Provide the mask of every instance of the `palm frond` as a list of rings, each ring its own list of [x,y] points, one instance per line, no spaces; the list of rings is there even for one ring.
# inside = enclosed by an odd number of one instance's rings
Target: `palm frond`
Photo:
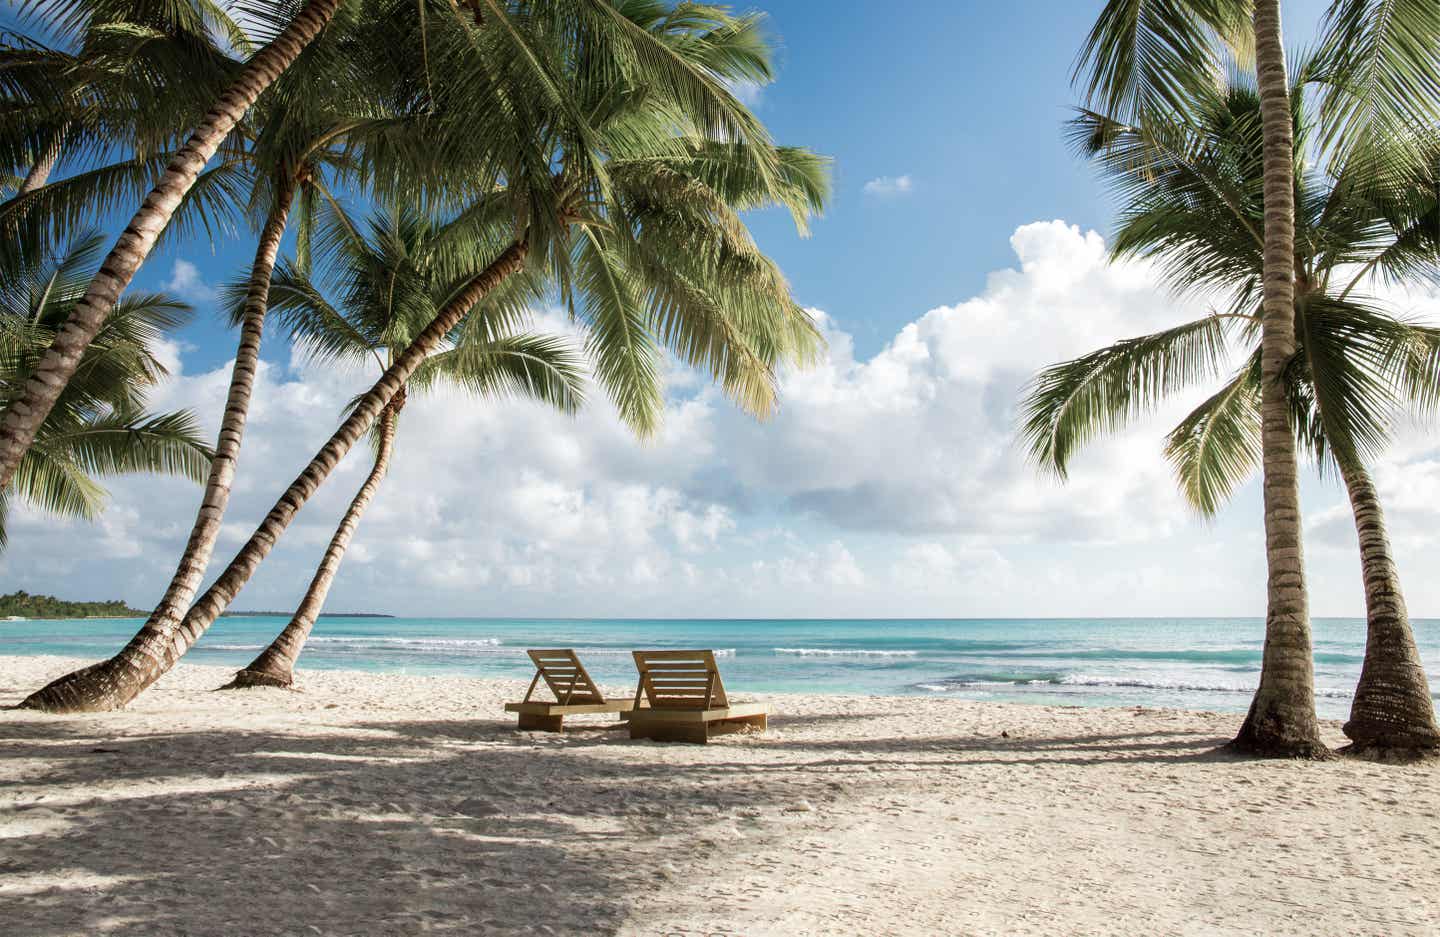
[[[595,231],[585,228],[576,247],[575,260],[584,297],[585,325],[588,331],[586,350],[592,360],[597,378],[612,400],[622,420],[641,436],[651,436],[658,428],[663,402],[661,387],[661,358],[653,336],[649,333],[646,312],[625,270],[623,257],[605,243]]]
[[[1440,122],[1440,6],[1429,0],[1333,0],[1324,23],[1322,46],[1328,80],[1322,96],[1324,143],[1343,154],[1357,147],[1409,138],[1416,128],[1430,129]]]
[[[1217,83],[1223,76],[1225,46],[1243,47],[1249,33],[1244,0],[1107,0],[1082,48],[1074,70],[1074,80],[1082,85],[1086,101],[1100,110],[1134,123],[1156,112],[1184,113],[1192,93]]]
[[[424,390],[442,382],[465,388],[479,397],[531,399],[548,405],[567,415],[575,415],[583,405],[586,371],[584,360],[568,341],[558,337],[531,333],[523,333],[503,337],[491,343],[470,343],[438,352],[426,360],[411,378],[410,387]]]
[[[1259,357],[1257,353],[1225,386],[1187,415],[1166,438],[1165,451],[1186,501],[1203,516],[1213,517],[1237,488],[1252,475],[1260,463],[1261,449]]]
[[[1073,452],[1097,436],[1119,429],[1130,420],[1154,408],[1169,395],[1219,373],[1225,364],[1227,349],[1223,319],[1208,317],[1157,333],[1127,340],[1042,370],[1027,387],[1021,403],[1021,438],[1031,458],[1041,467],[1065,478]]]

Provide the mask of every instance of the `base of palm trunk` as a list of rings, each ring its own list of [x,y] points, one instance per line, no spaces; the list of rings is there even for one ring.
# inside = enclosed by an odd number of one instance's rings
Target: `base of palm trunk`
[[[1400,721],[1353,718],[1342,729],[1352,743],[1338,751],[1345,756],[1390,763],[1403,763],[1440,757],[1440,735],[1423,724],[1424,720],[1417,717],[1416,724],[1408,724]]]
[[[1413,744],[1391,745],[1356,742],[1336,750],[1336,754],[1343,757],[1388,764],[1410,764],[1419,762],[1440,761],[1440,744]]]
[[[1223,748],[1227,751],[1250,756],[1315,760],[1326,760],[1334,757],[1334,752],[1319,738],[1318,725],[1312,715],[1302,715],[1292,719],[1264,709],[1257,704],[1252,707],[1236,737]]]
[[[122,708],[144,689],[147,684],[140,672],[117,659],[112,658],[62,676],[24,699],[16,708],[35,710],[55,714],[65,714],[112,711]]]
[[[287,689],[294,689],[293,673],[283,673],[246,669],[242,669],[236,673],[231,682],[217,689],[222,690],[238,689],[260,687],[269,687]]]
[[[1422,670],[1418,679],[1381,681],[1363,674],[1347,721],[1342,730],[1352,743],[1349,750],[1413,750],[1420,752],[1440,748],[1440,728],[1436,724],[1434,709]]]

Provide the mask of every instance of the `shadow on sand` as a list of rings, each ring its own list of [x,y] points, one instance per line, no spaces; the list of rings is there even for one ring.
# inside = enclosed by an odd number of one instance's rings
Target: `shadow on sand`
[[[235,729],[114,734],[103,721],[66,719],[0,722],[0,766],[16,783],[20,807],[0,814],[0,823],[19,829],[0,856],[0,917],[9,933],[51,935],[483,933],[615,934],[657,884],[722,855],[742,862],[744,847],[715,830],[777,816],[801,799],[816,803],[874,793],[884,782],[866,766],[904,762],[908,770],[954,770],[982,764],[1072,764],[1219,759],[1218,740],[1185,733],[1021,738],[927,737],[830,741],[805,737],[832,717],[776,718],[774,737],[741,741],[755,760],[738,760],[729,744],[696,747],[633,743],[606,725],[557,738],[517,733],[500,720],[457,720],[348,723],[327,733],[322,716],[302,734]],[[616,758],[615,746],[652,747],[654,759]]]

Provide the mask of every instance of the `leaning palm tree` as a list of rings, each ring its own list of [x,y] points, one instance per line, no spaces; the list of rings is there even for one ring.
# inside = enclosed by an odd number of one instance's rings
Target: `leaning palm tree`
[[[1097,162],[1125,201],[1113,249],[1114,256],[1155,258],[1165,279],[1179,291],[1214,290],[1228,299],[1226,311],[1155,334],[1133,338],[1047,369],[1036,379],[1025,402],[1025,441],[1034,458],[1063,477],[1076,448],[1181,390],[1222,376],[1229,350],[1227,334],[1250,349],[1244,365],[1172,432],[1166,447],[1187,500],[1201,513],[1212,516],[1233,490],[1260,465],[1264,378],[1257,340],[1262,317],[1257,305],[1263,268],[1263,138],[1258,97],[1250,81],[1237,77],[1226,90],[1198,89],[1189,94],[1190,122],[1181,124],[1155,113],[1137,127],[1088,111],[1071,124],[1078,149]],[[1313,156],[1318,126],[1304,103],[1306,87],[1321,76],[1314,61],[1305,61],[1292,97],[1297,131],[1297,352],[1283,373],[1291,433],[1321,468],[1334,467],[1346,485],[1360,535],[1369,633],[1364,675],[1347,732],[1362,747],[1420,750],[1440,745],[1430,693],[1410,628],[1377,494],[1364,466],[1383,445],[1392,417],[1407,397],[1423,406],[1435,400],[1440,331],[1390,317],[1354,295],[1372,273],[1395,280],[1440,274],[1440,210],[1433,171],[1393,151],[1388,160],[1380,147],[1354,151],[1330,175]]]
[[[98,166],[122,154],[142,159],[169,156],[183,142],[182,125],[197,123],[244,65],[239,58],[254,52],[250,38],[222,7],[211,0],[176,3],[135,0],[88,5],[64,23],[43,22],[41,37],[13,31],[0,37],[0,158],[23,173],[16,199],[44,185],[58,166],[73,172]],[[8,228],[21,204],[12,199],[4,208]],[[163,172],[165,161],[145,163],[151,179]]]
[[[773,263],[758,250],[737,212],[774,205],[790,209],[800,227],[823,203],[828,187],[827,162],[805,151],[775,147],[757,120],[733,97],[730,79],[768,80],[769,65],[758,17],[733,17],[716,7],[555,1],[524,4],[523,17],[494,2],[473,23],[434,19],[421,26],[428,41],[400,42],[399,49],[425,49],[435,80],[414,92],[433,96],[434,128],[415,157],[491,166],[452,225],[443,251],[477,274],[457,281],[448,301],[387,370],[271,509],[253,535],[186,614],[168,647],[157,646],[157,635],[141,632],[114,658],[61,678],[27,698],[22,705],[59,712],[121,707],[171,667],[227,607],[308,499],[422,363],[462,322],[489,341],[523,321],[524,307],[495,302],[512,276],[541,276],[571,309],[597,378],[626,422],[642,434],[655,432],[662,409],[661,366],[665,349],[711,376],[739,405],[763,417],[776,405],[775,371],[784,362],[810,360],[821,339]]]
[[[38,431],[35,443],[20,464],[14,488],[0,497],[0,548],[6,543],[7,494],[54,515],[94,519],[104,510],[108,494],[95,478],[133,473],[169,474],[202,481],[210,457],[192,414],[187,411],[154,414],[145,409],[145,393],[167,374],[153,347],[162,332],[181,324],[189,308],[161,294],[136,294],[123,300],[86,352],[73,380]],[[96,234],[76,241],[61,254],[21,270],[0,288],[0,400],[6,400],[18,390],[81,294],[99,259],[100,238]]]
[[[405,135],[403,77],[383,66],[391,31],[377,12],[398,12],[395,4],[355,1],[355,14],[332,23],[326,42],[308,45],[281,77],[271,84],[230,138],[220,165],[206,171],[170,223],[204,223],[208,228],[238,206],[246,206],[260,225],[230,382],[213,461],[192,528],[169,584],[142,629],[162,645],[196,596],[222,525],[239,457],[258,360],[272,270],[292,213],[298,220],[300,261],[308,262],[311,221],[318,205],[334,200],[333,187],[354,181],[359,173],[395,172],[383,159],[367,159],[365,136]],[[189,46],[204,44],[188,35],[197,25],[164,23],[169,33],[125,23],[120,36],[143,35],[139,49],[106,47],[115,23],[95,24],[87,25],[92,34],[66,75],[81,67],[90,89],[133,81],[128,74],[138,59],[146,63],[145,73],[181,87],[155,95],[167,116],[148,118],[148,129],[119,121],[108,131],[128,157],[66,178],[0,208],[0,227],[7,224],[36,240],[96,213],[121,196],[144,172],[175,109],[198,99],[185,81],[174,81],[177,59],[186,64],[198,58],[204,72],[226,72],[226,62],[214,63],[213,49],[195,53]],[[52,58],[29,53],[15,56],[12,71],[29,80],[17,84],[47,86],[29,73],[56,71]],[[146,109],[133,95],[90,92],[110,108],[128,114]],[[121,70],[109,63],[118,59],[128,66]]]
[[[242,140],[228,160],[250,178],[249,207],[262,220],[255,254],[236,321],[240,333],[215,454],[192,528],[172,578],[142,630],[164,636],[176,627],[196,595],[221,530],[241,448],[256,371],[274,265],[292,213],[298,216],[298,242],[302,263],[309,263],[310,232],[318,206],[335,200],[334,187],[355,180],[364,132],[392,133],[403,126],[403,114],[387,106],[385,86],[365,63],[384,55],[376,27],[362,14],[359,23],[337,22],[326,42],[309,45],[285,74],[268,88],[236,135]]]
[[[309,0],[287,21],[277,16],[272,22],[278,29],[268,43],[249,60],[171,161],[115,244],[90,285],[21,390],[9,402],[0,421],[0,491],[7,487],[25,451],[77,368],[86,347],[93,340],[154,245],[175,210],[209,160],[256,99],[323,29],[341,6],[341,0]],[[44,5],[62,26],[73,19],[86,23],[91,6],[103,7],[116,0],[56,0]],[[249,11],[256,17],[292,12],[288,2],[275,11],[253,5]]]
[[[439,276],[441,264],[432,263],[431,248],[445,241],[445,227],[413,209],[392,209],[374,215],[363,238],[358,227],[336,209],[326,213],[337,247],[328,277],[311,277],[292,264],[282,264],[270,287],[272,308],[297,345],[314,360],[327,363],[372,364],[384,372],[444,306],[455,279]],[[229,687],[293,685],[295,664],[314,625],[361,517],[389,469],[402,408],[416,392],[452,387],[483,397],[522,396],[546,403],[569,415],[577,411],[583,399],[583,367],[564,339],[533,333],[500,334],[480,342],[477,333],[461,331],[449,347],[431,354],[381,412],[373,430],[375,454],[371,470],[344,513],[294,617],[254,661],[238,672]],[[248,288],[236,289],[235,318],[245,317]],[[475,271],[461,271],[459,277],[466,280]]]
[[[1295,231],[1293,126],[1281,25],[1281,0],[1108,0],[1084,46],[1077,74],[1087,73],[1088,103],[1104,113],[1133,125],[1144,124],[1151,115],[1184,115],[1188,96],[1215,83],[1228,53],[1255,60],[1264,145],[1264,190],[1261,361],[1263,480],[1268,587],[1265,649],[1260,685],[1234,745],[1237,750],[1269,755],[1325,757],[1314,708],[1308,597],[1304,572],[1295,438],[1290,428],[1284,374],[1296,352],[1294,259]],[[1437,63],[1440,25],[1432,4],[1366,0],[1333,0],[1325,44],[1337,73],[1327,96],[1327,112],[1339,120],[1329,135],[1337,152],[1355,148],[1396,125],[1409,126],[1440,113],[1436,84],[1414,76]]]
[[[15,32],[0,38],[0,156],[22,179],[0,207],[0,275],[31,257],[42,257],[121,208],[142,200],[184,141],[176,128],[197,124],[243,64],[233,56],[248,54],[248,39],[238,26],[210,1],[171,5],[138,0],[91,10],[84,23],[43,40]],[[202,171],[166,226],[161,238],[184,238],[202,227],[210,234],[230,226],[226,203],[232,201],[233,175],[228,145],[217,164]]]

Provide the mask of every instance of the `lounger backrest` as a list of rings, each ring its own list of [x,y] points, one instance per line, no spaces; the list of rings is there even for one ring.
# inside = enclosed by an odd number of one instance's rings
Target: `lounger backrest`
[[[603,695],[590,677],[572,649],[533,650],[526,651],[538,670],[524,699],[528,702],[537,680],[543,678],[557,702],[566,705],[598,704],[606,702]]]
[[[642,694],[652,709],[707,709],[728,707],[728,699],[711,650],[660,650],[633,652],[639,676],[635,701],[638,708]]]

